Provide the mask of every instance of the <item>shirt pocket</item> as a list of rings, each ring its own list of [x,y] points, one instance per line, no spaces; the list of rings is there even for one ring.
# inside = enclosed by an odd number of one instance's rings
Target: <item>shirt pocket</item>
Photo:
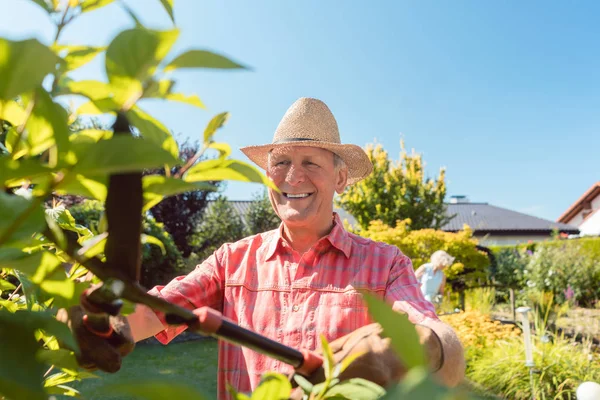
[[[368,310],[361,294],[355,290],[340,292],[329,292],[321,293],[317,310],[317,319],[316,324],[318,332],[324,334],[329,341],[333,340],[357,329],[369,323]]]

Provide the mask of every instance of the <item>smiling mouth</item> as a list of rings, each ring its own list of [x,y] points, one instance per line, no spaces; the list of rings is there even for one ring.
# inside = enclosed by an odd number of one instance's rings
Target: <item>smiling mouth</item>
[[[313,193],[305,193],[297,194],[283,193],[283,195],[285,198],[292,199],[301,199],[309,197]]]

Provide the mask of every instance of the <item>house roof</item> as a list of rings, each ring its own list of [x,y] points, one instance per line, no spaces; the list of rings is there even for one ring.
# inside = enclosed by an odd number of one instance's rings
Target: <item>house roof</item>
[[[543,219],[485,203],[447,203],[447,214],[456,216],[441,229],[445,231],[452,232],[462,230],[464,224],[469,225],[477,235],[490,233],[503,235],[512,234],[541,234],[548,235],[555,229],[570,234],[579,234],[579,229],[573,226]],[[236,211],[244,220],[252,201],[228,200]],[[346,219],[353,227],[358,225],[354,217],[342,209],[335,207],[334,211],[338,213],[342,220]]]
[[[567,223],[574,217],[583,209],[585,204],[590,202],[598,196],[600,195],[600,181],[594,184],[574,203],[557,219],[558,222]]]
[[[488,233],[497,234],[531,234],[535,233],[544,234],[550,234],[554,229],[571,234],[579,234],[578,228],[567,224],[547,220],[485,203],[457,203],[455,204],[447,204],[447,215],[456,215],[451,221],[442,227],[442,230],[452,232],[461,230],[464,224],[468,225],[478,234],[484,234]]]

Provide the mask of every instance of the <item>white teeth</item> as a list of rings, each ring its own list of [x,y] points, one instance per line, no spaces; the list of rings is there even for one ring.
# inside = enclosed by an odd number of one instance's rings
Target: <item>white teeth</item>
[[[304,198],[309,196],[311,194],[305,193],[303,194],[286,194],[286,197],[291,198]]]

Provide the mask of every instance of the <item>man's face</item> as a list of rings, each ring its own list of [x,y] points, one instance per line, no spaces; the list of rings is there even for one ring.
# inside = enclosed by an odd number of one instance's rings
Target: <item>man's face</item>
[[[273,207],[276,213],[288,227],[312,227],[316,230],[322,229],[325,224],[330,223],[333,210],[333,197],[335,192],[342,193],[346,185],[347,179],[347,168],[335,168],[334,163],[334,156],[332,152],[320,148],[297,146],[273,149],[270,155],[266,174],[282,192],[278,193],[269,188],[269,196]]]

